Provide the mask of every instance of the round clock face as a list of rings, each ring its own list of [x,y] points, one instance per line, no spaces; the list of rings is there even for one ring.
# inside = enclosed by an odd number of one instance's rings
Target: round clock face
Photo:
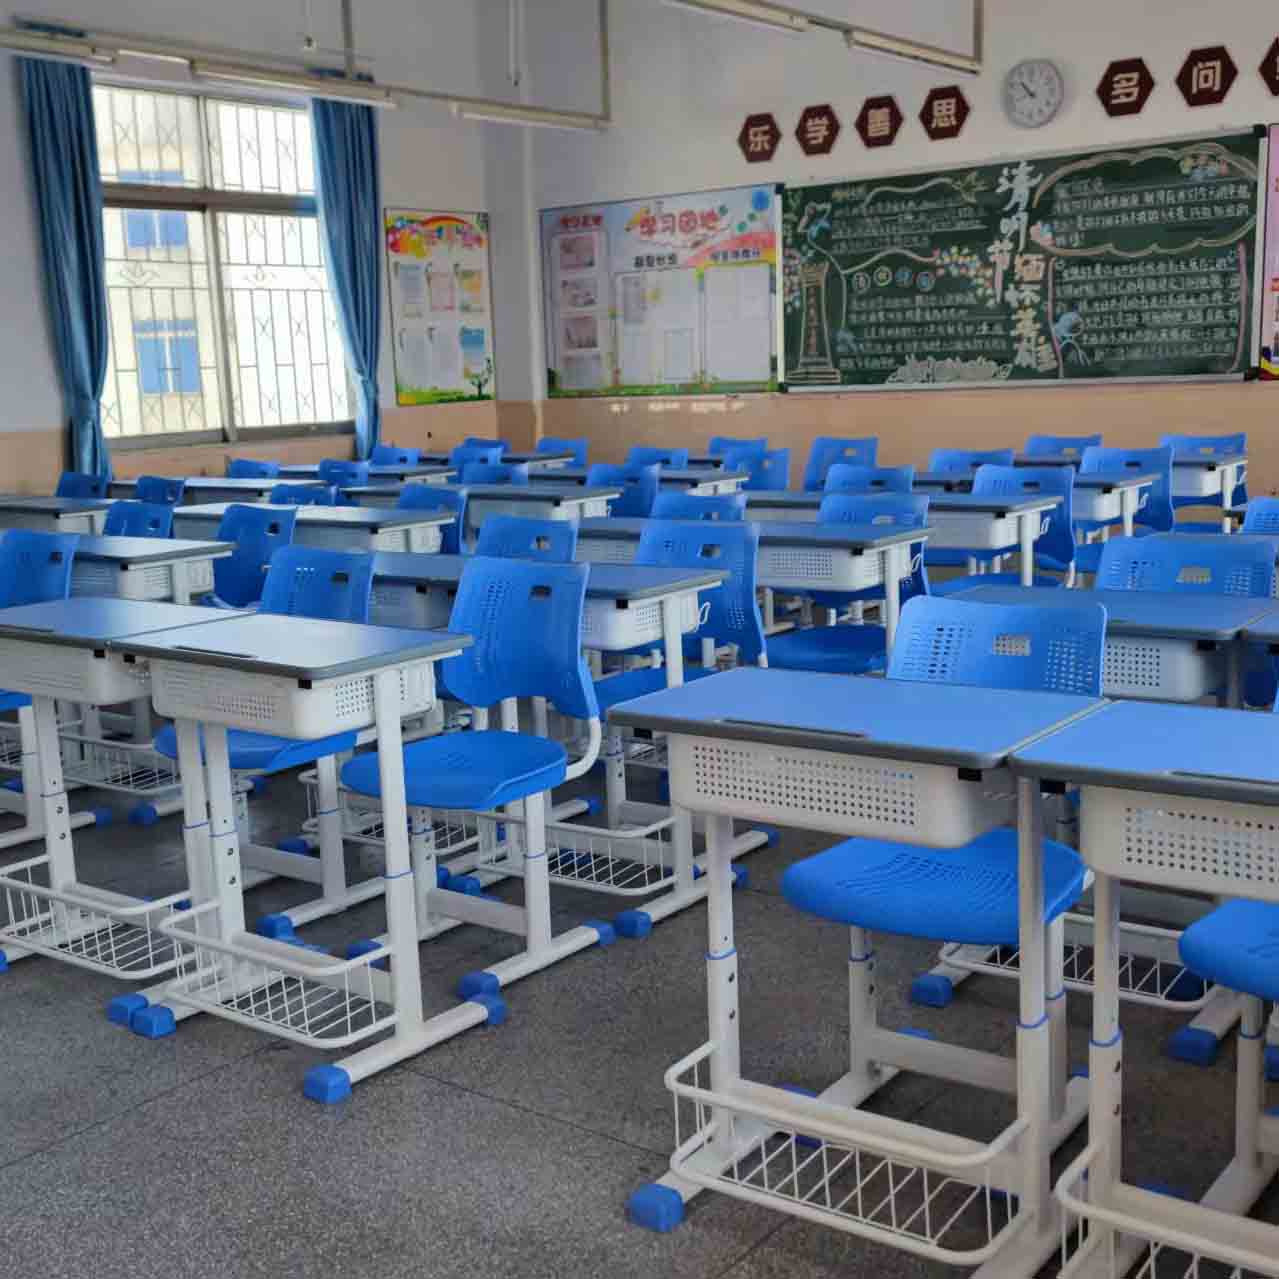
[[[1065,93],[1064,81],[1060,69],[1051,60],[1033,59],[1021,62],[1012,68],[1005,78],[1003,93],[1005,110],[1011,122],[1021,127],[1036,128],[1044,126],[1054,118],[1063,104]]]

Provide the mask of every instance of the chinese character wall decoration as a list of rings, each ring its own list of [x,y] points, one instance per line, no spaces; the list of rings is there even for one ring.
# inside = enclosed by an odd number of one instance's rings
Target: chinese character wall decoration
[[[931,90],[925,100],[920,113],[920,119],[925,131],[931,140],[948,140],[959,136],[969,115],[970,108],[959,86],[948,86]]]
[[[1237,67],[1225,46],[1213,46],[1191,50],[1176,78],[1176,82],[1188,106],[1195,107],[1216,105],[1224,101],[1237,77]]]
[[[883,147],[892,145],[903,122],[903,118],[894,97],[888,95],[866,98],[855,122],[855,129],[866,147]]]
[[[831,152],[841,130],[840,122],[831,104],[807,106],[800,116],[795,135],[803,152],[808,156],[825,155]]]
[[[1270,45],[1258,70],[1273,95],[1279,96],[1279,36]]]
[[[738,135],[738,144],[748,164],[772,161],[782,138],[782,133],[772,113],[756,113],[747,117]]]
[[[1112,117],[1135,115],[1142,111],[1155,85],[1155,80],[1141,57],[1111,61],[1097,86],[1097,96],[1108,115]]]

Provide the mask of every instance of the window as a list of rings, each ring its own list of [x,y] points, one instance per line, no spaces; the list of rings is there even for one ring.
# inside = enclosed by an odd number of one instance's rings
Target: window
[[[350,420],[353,399],[335,310],[330,296],[316,211],[310,117],[303,109],[101,85],[93,89],[100,160],[105,192],[105,256],[110,325],[109,363],[102,401],[104,433],[114,440],[170,436],[234,439],[245,430],[329,426]]]

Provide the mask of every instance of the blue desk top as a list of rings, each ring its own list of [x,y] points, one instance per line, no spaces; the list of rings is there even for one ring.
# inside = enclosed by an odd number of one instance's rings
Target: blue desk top
[[[819,491],[795,490],[746,490],[747,510],[755,506],[762,508],[778,507],[800,509],[818,509],[825,494]]]
[[[764,521],[757,524],[761,546],[804,546],[828,549],[842,549],[854,552],[907,542],[927,541],[928,528],[903,528],[873,524],[822,524],[813,522]],[[632,541],[638,541],[649,521],[641,517],[594,517],[581,520],[578,525],[579,539],[586,537]],[[699,521],[673,521],[696,525]]]
[[[77,560],[117,562],[125,565],[169,562],[180,559],[201,559],[228,556],[234,548],[231,542],[115,536],[98,536],[81,535],[75,554]]]
[[[1059,781],[1153,791],[1159,793],[1279,806],[1279,722],[1270,714],[1207,707],[1138,702],[1114,702],[1100,712],[1017,751],[1010,763],[1016,773]]]
[[[268,493],[278,484],[287,482],[300,484],[305,487],[318,487],[318,482],[291,481],[281,478],[259,477],[224,477],[194,476],[184,478],[186,494],[198,493],[202,491],[215,492],[241,492],[247,494]],[[110,491],[131,494],[136,491],[137,480],[133,479],[111,481]]]
[[[469,500],[497,499],[533,503],[578,503],[595,499],[611,500],[621,495],[619,486],[590,486],[560,481],[558,471],[552,471],[545,482],[541,481],[526,486],[518,485],[483,484],[451,485],[447,487],[465,488]]]
[[[933,513],[988,513],[994,515],[1008,515],[1047,509],[1059,504],[1063,500],[1059,495],[1043,494],[1018,497],[1007,495],[976,495],[970,492],[939,492],[930,494],[929,512],[931,517]]]
[[[1082,452],[1042,454],[1028,454],[1019,452],[1014,455],[1014,465],[1021,467],[1048,466],[1073,466],[1077,468],[1080,464],[1082,459]]]
[[[502,454],[502,463],[529,463],[546,465],[561,462],[572,462],[574,455],[571,451],[507,451]],[[450,454],[445,452],[421,452],[422,463],[431,463],[448,464]]]
[[[414,465],[384,465],[370,466],[368,474],[371,480],[401,480],[447,473],[455,473],[456,469],[445,465],[423,463]],[[300,479],[319,480],[319,464],[295,464],[281,467],[278,479],[282,482],[289,482]]]
[[[106,510],[112,503],[107,499],[88,499],[47,496],[0,495],[0,512],[8,511],[20,513],[73,514]]]
[[[609,711],[610,722],[655,731],[805,748],[851,755],[872,755],[985,770],[998,766],[1011,751],[1026,745],[1057,725],[1106,705],[1101,699],[1058,694],[984,689],[794,671],[741,668],[625,702]]]
[[[719,468],[674,468],[662,466],[660,483],[693,487],[699,484],[737,480],[745,482],[749,477],[747,472],[738,470],[730,471]],[[587,468],[573,467],[563,467],[540,474],[530,474],[530,482],[534,484],[553,483],[570,483],[585,484],[589,472]]]
[[[73,599],[50,601],[0,610],[0,639],[20,639],[74,647],[97,648],[112,640],[149,632],[215,624],[246,615],[239,612],[160,602],[126,600],[112,597],[78,597]]]
[[[149,658],[211,666],[317,682],[456,653],[473,642],[469,635],[418,629],[384,627],[261,613],[235,615],[228,621],[212,621],[203,626],[187,626],[114,641],[108,646],[115,650]]]
[[[1230,642],[1249,624],[1277,606],[1273,600],[1190,593],[1104,590],[1069,590],[1053,588],[1013,586],[979,586],[955,593],[951,598],[978,603],[1067,607],[1084,603],[1099,603],[1106,609],[1108,634],[1153,635],[1199,641]]]
[[[176,508],[175,522],[186,520],[220,521],[230,505],[250,505],[277,512],[293,509],[297,511],[297,523],[321,526],[363,527],[375,531],[386,528],[414,525],[441,525],[453,521],[454,515],[449,511],[370,507],[288,506],[259,503],[208,503]]]
[[[1077,473],[1074,483],[1076,489],[1098,489],[1105,491],[1126,487],[1141,487],[1153,484],[1157,477],[1150,473],[1122,471]],[[958,493],[970,492],[973,481],[973,476],[956,473],[930,472],[917,472],[914,479],[914,488],[929,491],[936,489]],[[1057,465],[1051,462],[1046,465]]]

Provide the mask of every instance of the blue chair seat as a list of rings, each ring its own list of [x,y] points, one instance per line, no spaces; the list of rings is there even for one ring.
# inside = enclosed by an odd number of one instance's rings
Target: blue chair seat
[[[231,728],[228,732],[228,750],[231,769],[238,771],[272,773],[314,762],[319,759],[356,748],[356,734],[352,732],[338,734],[315,740],[293,739]],[[154,738],[153,747],[161,756],[177,760],[176,729],[170,725],[160,730]],[[201,729],[201,746],[203,755],[203,733]]]
[[[997,550],[981,549],[947,548],[925,549],[924,558],[926,567],[965,567],[971,557],[980,563],[988,562],[998,556],[1017,553],[1018,545],[1014,544]]]
[[[1233,990],[1268,1000],[1279,1000],[1279,910],[1279,906],[1263,902],[1239,900],[1227,902],[1186,929],[1180,940],[1180,954],[1183,962],[1198,975]]]
[[[414,807],[443,808],[484,811],[552,788],[564,781],[568,760],[563,746],[547,739],[519,733],[498,731],[470,731],[450,733],[411,743],[403,751],[407,803]],[[380,796],[380,781],[376,752],[358,755],[342,768],[342,783],[359,794]]]
[[[937,849],[885,841],[853,839],[792,865],[783,876],[782,893],[795,908],[833,921],[876,931],[938,941],[1015,945],[1018,939],[1017,833],[1008,827],[990,831],[958,849]],[[1046,839],[1043,846],[1045,885],[1044,918],[1048,923],[1069,909],[1082,893],[1086,869],[1078,854],[1064,845]]]
[[[0,690],[0,712],[7,711],[15,711],[31,705],[31,697],[25,694],[6,690]]]
[[[1221,521],[1178,521],[1174,523],[1172,531],[1176,533],[1182,533],[1200,535],[1221,535],[1223,531]]]
[[[885,668],[886,642],[884,627],[874,625],[837,625],[833,626],[803,628],[770,636],[768,644],[768,659],[770,668],[811,671],[840,674],[861,674]]]
[[[930,591],[932,595],[944,597],[966,589],[984,586],[1021,586],[1020,574],[1016,572],[977,575],[967,575],[941,581],[930,581]],[[1040,574],[1036,574],[1031,583],[1035,587],[1058,589],[1064,586],[1064,579]],[[770,646],[770,661],[773,651]]]
[[[600,712],[604,712],[619,704],[666,688],[666,672],[664,668],[645,667],[609,676],[593,683]]]

